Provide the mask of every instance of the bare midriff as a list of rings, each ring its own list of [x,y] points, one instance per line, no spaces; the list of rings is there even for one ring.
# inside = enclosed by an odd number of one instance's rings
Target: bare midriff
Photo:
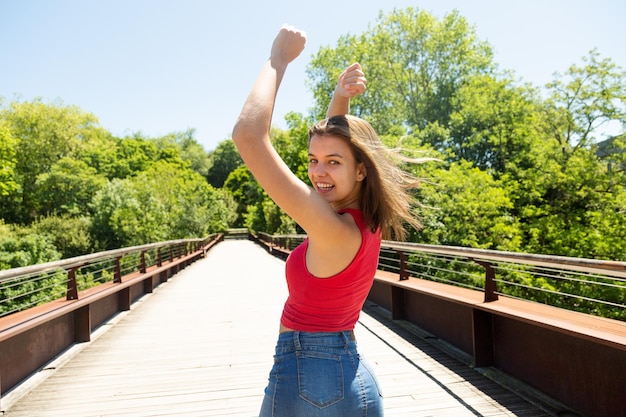
[[[291,332],[296,330],[289,328],[285,326],[282,323],[280,324],[279,333]]]

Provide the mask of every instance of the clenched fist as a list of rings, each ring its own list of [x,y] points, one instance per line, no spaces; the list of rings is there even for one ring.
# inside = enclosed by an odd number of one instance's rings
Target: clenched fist
[[[304,31],[296,29],[295,27],[285,24],[281,28],[273,43],[270,58],[273,63],[287,65],[297,57],[303,51],[306,41],[306,35]]]

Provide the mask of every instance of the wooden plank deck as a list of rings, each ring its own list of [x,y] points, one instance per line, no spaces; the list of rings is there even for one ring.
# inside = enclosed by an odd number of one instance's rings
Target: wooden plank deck
[[[10,404],[4,415],[12,417],[173,416],[257,416],[271,363],[281,309],[287,294],[283,276],[284,262],[272,257],[252,242],[228,240],[214,247],[205,259],[190,266],[133,305],[131,311],[122,314],[97,331],[92,341],[75,347],[32,380],[2,399],[2,405]],[[386,417],[417,416],[503,416],[540,417],[553,415],[436,348],[427,340],[388,320],[376,307],[367,306],[355,331],[361,351],[375,368],[385,399]]]

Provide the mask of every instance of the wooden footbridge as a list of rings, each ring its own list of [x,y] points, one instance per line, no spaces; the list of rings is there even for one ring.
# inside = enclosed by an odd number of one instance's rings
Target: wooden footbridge
[[[75,343],[1,396],[0,405],[3,415],[11,417],[174,416],[257,416],[271,364],[281,310],[286,297],[283,261],[250,240],[225,240],[211,247],[202,257],[156,285],[144,295],[133,297],[133,303],[95,328],[86,341]],[[384,395],[386,417],[451,416],[507,416],[530,417],[579,415],[559,401],[489,366],[475,367],[466,353],[405,320],[392,320],[392,311],[368,300],[355,331],[360,349],[375,369]],[[14,354],[8,336],[0,340],[0,372],[19,365],[1,362]],[[6,331],[17,330],[4,323]],[[619,373],[624,365],[615,368]]]

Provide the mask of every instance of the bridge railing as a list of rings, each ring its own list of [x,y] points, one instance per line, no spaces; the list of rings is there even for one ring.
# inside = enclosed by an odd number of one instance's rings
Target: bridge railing
[[[7,316],[61,298],[68,300],[77,300],[84,291],[108,282],[120,283],[123,276],[145,273],[151,267],[157,267],[200,249],[215,239],[216,234],[203,239],[183,239],[112,250],[47,263],[0,271],[0,317]]]
[[[384,241],[382,245],[379,260],[379,269],[397,273],[400,279],[418,278],[484,292],[484,302],[497,300],[499,296],[503,296],[532,301],[580,312],[626,321],[626,262],[519,253],[458,247]],[[269,250],[284,257],[304,239],[306,235],[273,235],[258,233],[257,237]]]
[[[412,277],[483,291],[485,302],[494,301],[503,296],[532,301],[581,312],[626,321],[626,262],[519,253],[469,248],[394,242],[386,241],[382,246],[379,268],[396,271],[403,280]]]
[[[223,234],[215,234],[203,239],[184,239],[112,250],[48,263],[0,271],[0,394],[7,392],[62,352],[76,343],[89,341],[94,330],[117,313],[131,309],[131,304],[189,264],[203,257],[210,248],[223,239]]]

